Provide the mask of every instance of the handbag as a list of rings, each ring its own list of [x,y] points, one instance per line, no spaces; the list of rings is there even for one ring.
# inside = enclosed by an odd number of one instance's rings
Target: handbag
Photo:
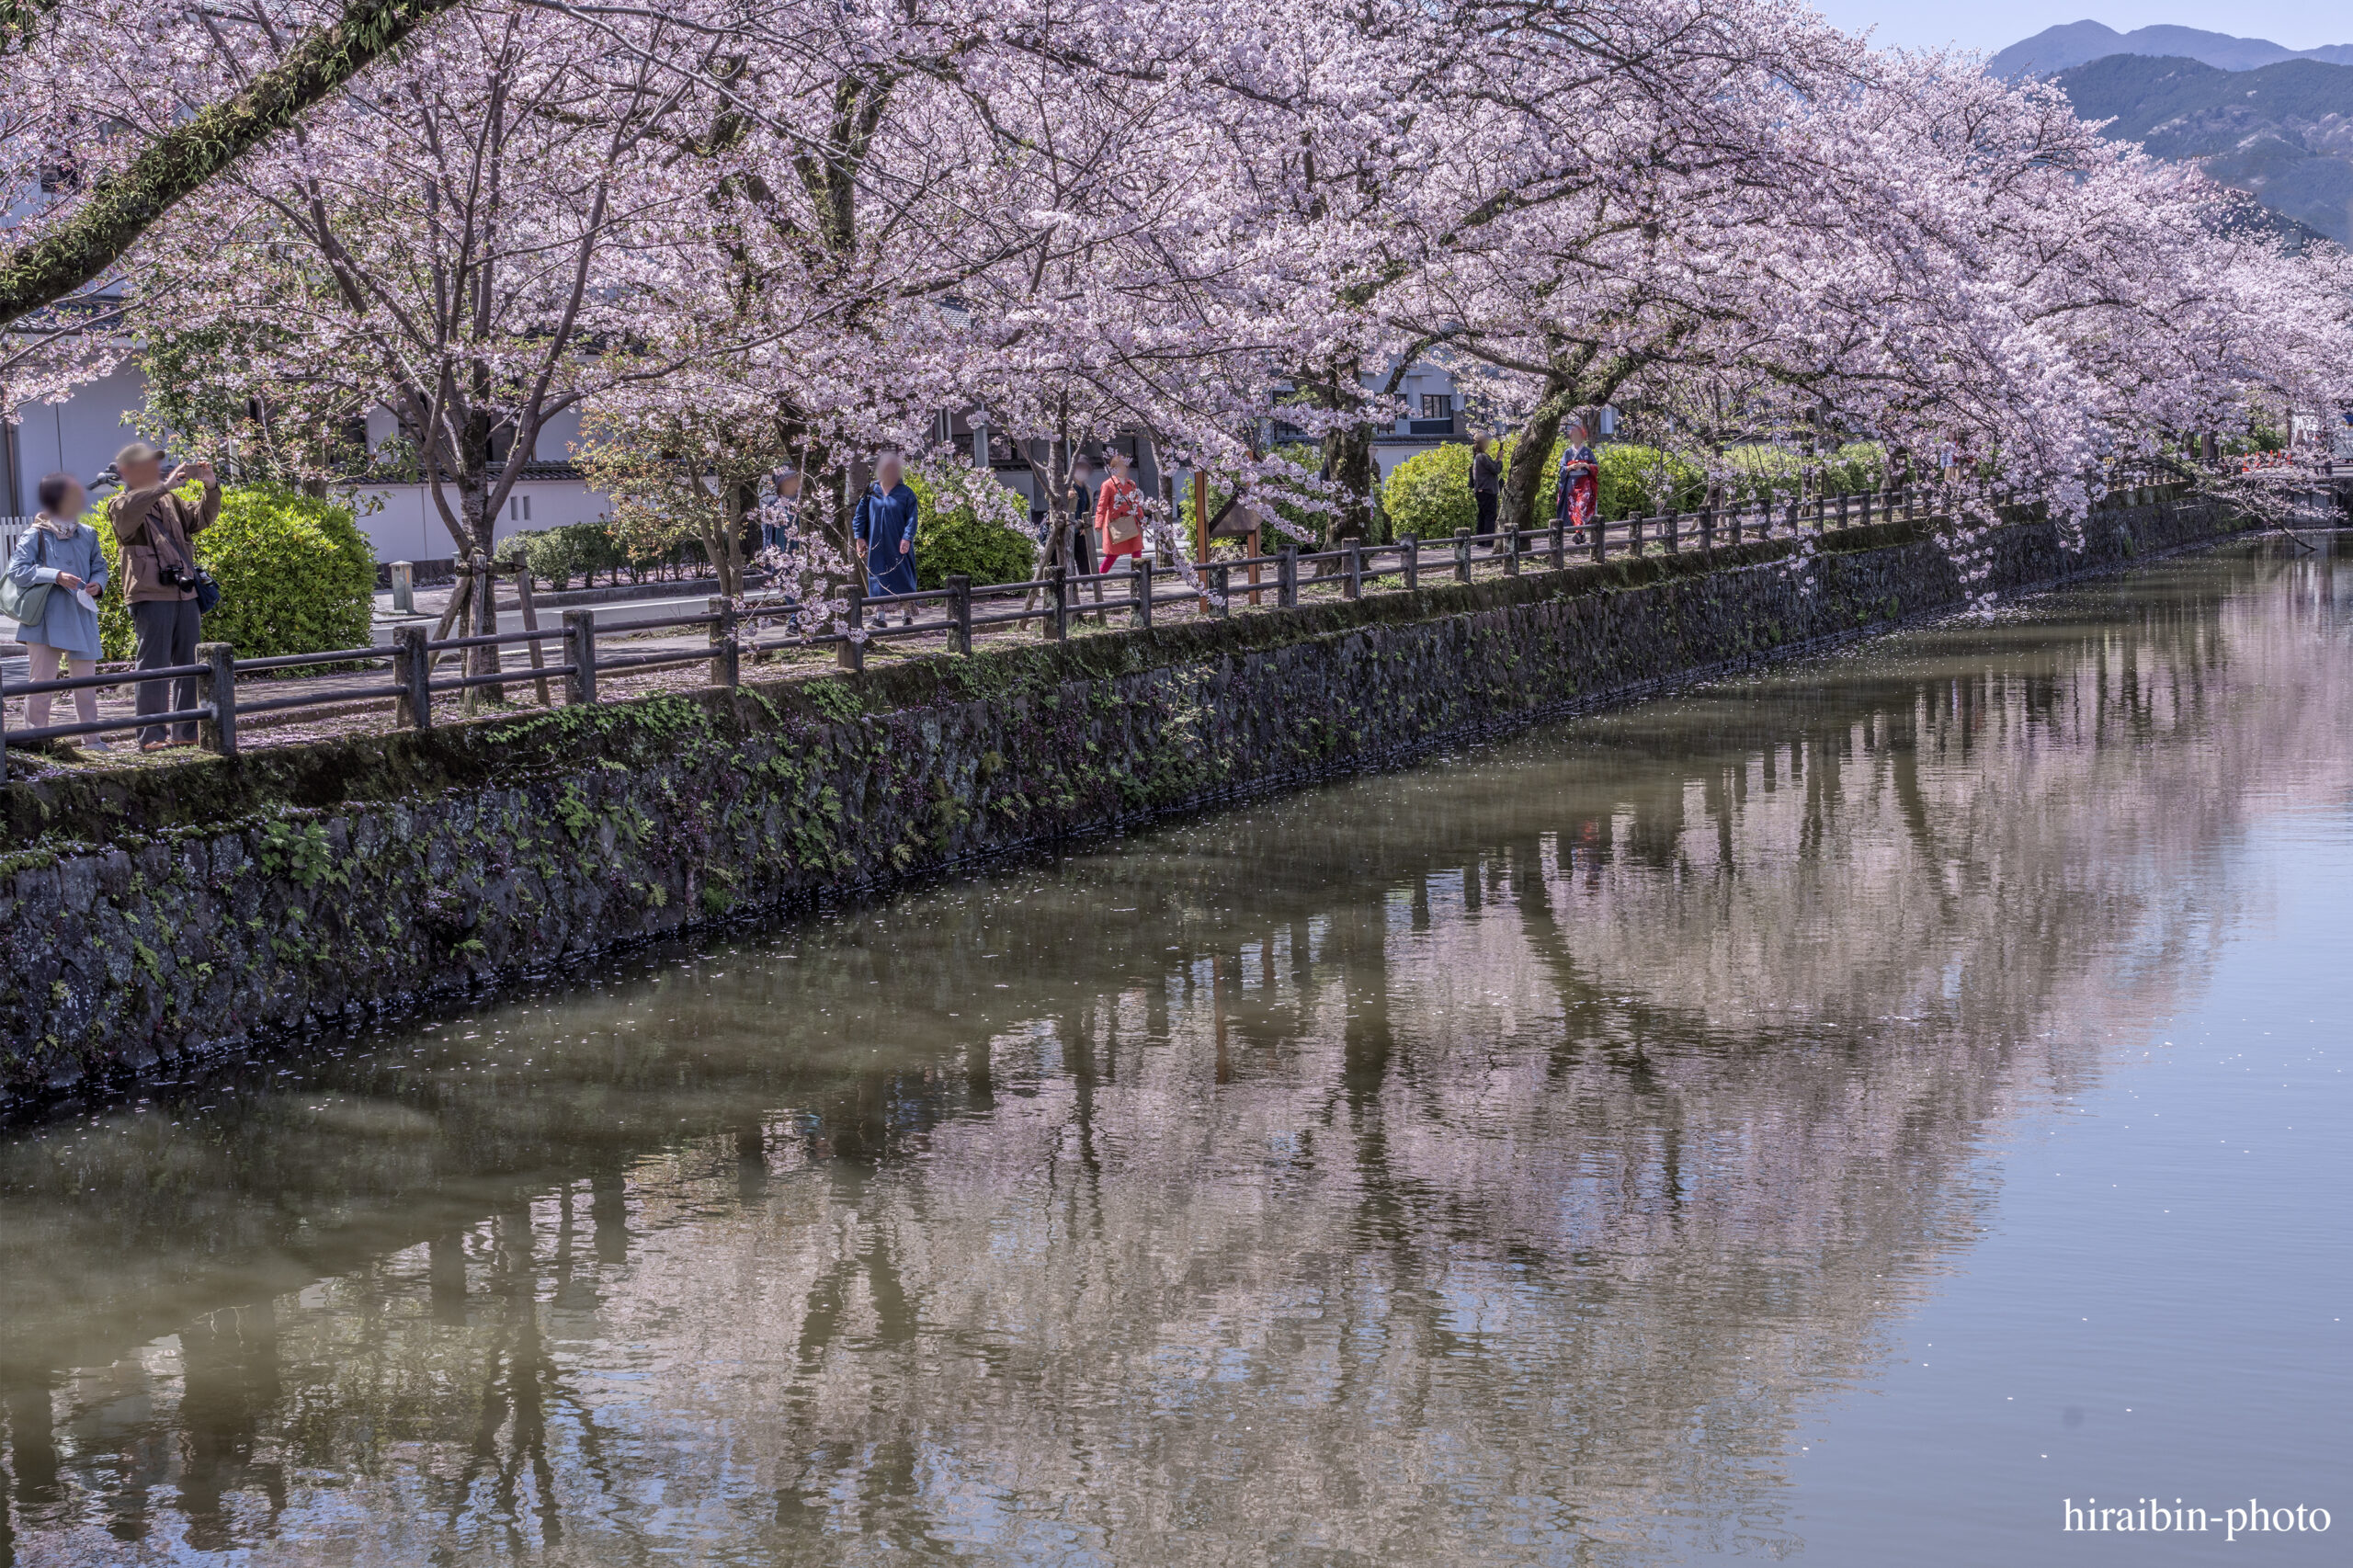
[[[1137,502],[1131,499],[1132,486],[1123,488],[1118,493],[1114,508],[1105,519],[1105,536],[1108,546],[1118,546],[1137,539],[1142,531],[1141,522],[1137,516]]]
[[[222,591],[216,580],[194,562],[192,551],[184,540],[177,542],[188,585],[193,591],[200,617],[212,611],[222,599]],[[151,527],[148,533],[152,541],[156,536]]]
[[[19,627],[38,626],[45,620],[47,604],[54,585],[45,583],[25,587],[18,586],[11,574],[0,574],[0,614],[17,622]],[[45,568],[47,528],[37,528],[38,562]]]

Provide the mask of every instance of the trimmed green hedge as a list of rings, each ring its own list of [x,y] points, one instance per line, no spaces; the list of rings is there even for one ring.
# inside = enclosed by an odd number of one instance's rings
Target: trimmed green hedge
[[[587,585],[597,573],[615,574],[630,564],[605,522],[592,521],[513,534],[498,542],[497,559],[509,564],[521,560],[535,579],[545,581],[555,590],[566,589],[575,575]]]
[[[966,574],[975,585],[1028,581],[1032,576],[1037,552],[1030,536],[981,515],[966,500],[943,512],[937,503],[942,490],[921,474],[910,472],[906,481],[916,493],[919,506],[915,550],[918,589],[928,591],[945,587],[948,575]]]
[[[369,646],[376,582],[375,554],[350,507],[275,484],[248,484],[224,489],[220,517],[192,540],[198,562],[221,585],[222,601],[203,621],[204,641],[230,642],[240,658],[267,657]],[[101,602],[101,638],[108,658],[131,658],[136,643],[123,596],[117,543],[101,510],[90,516],[109,561],[110,588]]]
[[[1803,454],[1786,448],[1760,444],[1732,448],[1723,454],[1732,472],[1726,494],[1733,501],[1751,502],[1767,496],[1791,497],[1797,493],[1809,460]],[[1887,476],[1885,450],[1876,442],[1852,442],[1814,463],[1821,494],[1853,494],[1881,488]]]
[[[1412,456],[1392,472],[1381,488],[1382,508],[1390,521],[1392,539],[1410,534],[1426,540],[1449,539],[1457,529],[1477,529],[1477,507],[1468,485],[1472,450],[1466,443],[1445,443]],[[1557,464],[1542,474],[1537,502],[1537,526],[1549,526],[1557,485]],[[1496,444],[1504,473],[1509,473],[1516,437],[1506,437]]]

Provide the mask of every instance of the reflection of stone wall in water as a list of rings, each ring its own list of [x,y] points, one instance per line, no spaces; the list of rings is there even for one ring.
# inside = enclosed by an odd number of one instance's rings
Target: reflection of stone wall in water
[[[911,663],[852,678],[653,700],[108,775],[10,785],[0,799],[18,850],[0,866],[0,935],[17,961],[0,983],[0,1084],[65,1080],[93,1066],[150,1067],[160,1057],[515,971],[759,903],[815,896],[1402,757],[1677,676],[1866,628],[1963,598],[1946,551],[1899,524],[1850,534],[1802,569],[1788,540],[1699,559],[1650,559],[1262,616]],[[1990,587],[2016,589],[2218,533],[2226,520],[2203,507],[2163,506],[2096,515],[2084,555],[2065,555],[2051,525],[2025,524],[1995,536]]]
[[[380,1562],[563,1532],[548,1561],[596,1561],[629,1543],[722,1539],[781,1562],[881,1560],[880,1542],[990,1539],[999,1555],[1215,1561],[1279,1539],[1394,1560],[1650,1556],[1658,1538],[1780,1549],[1778,1457],[1804,1390],[1870,1368],[1881,1325],[1973,1233],[1979,1148],[2020,1105],[2084,1082],[2101,1031],[2197,986],[2207,931],[2241,899],[2227,846],[2287,784],[2341,800],[2347,765],[2309,714],[2343,706],[2348,670],[2277,617],[2203,599],[2164,601],[1999,673],[1954,682],[1935,642],[1871,687],[1825,678],[1813,711],[1719,693],[1581,728],[1575,737],[1229,814],[1160,849],[946,890],[798,934],[790,962],[738,953],[608,994],[487,1007],[420,1057],[337,1065],[199,1139],[129,1119],[71,1147],[11,1145],[3,1179],[50,1257],[116,1255],[77,1301],[26,1256],[0,1259],[0,1318],[12,1348],[79,1319],[93,1370],[58,1392],[85,1427],[137,1396],[144,1432],[190,1419],[169,1354],[137,1340],[174,1330],[159,1281],[213,1273],[224,1302],[279,1267],[271,1405],[213,1378],[207,1485],[266,1511],[266,1465],[354,1479],[287,1493],[278,1554],[359,1517]],[[1470,1515],[1451,1501],[1472,1480],[1518,1510]],[[115,1470],[84,1461],[76,1483],[120,1504]],[[218,1318],[199,1327],[217,1369],[237,1361]]]

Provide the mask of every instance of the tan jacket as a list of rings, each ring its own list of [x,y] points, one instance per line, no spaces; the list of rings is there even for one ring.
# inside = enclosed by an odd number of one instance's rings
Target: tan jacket
[[[107,502],[106,511],[120,550],[121,574],[126,600],[131,603],[194,598],[194,589],[165,585],[157,569],[166,562],[188,568],[195,563],[189,540],[217,519],[222,495],[217,483],[206,483],[200,503],[191,503],[161,484],[139,490],[119,492]]]

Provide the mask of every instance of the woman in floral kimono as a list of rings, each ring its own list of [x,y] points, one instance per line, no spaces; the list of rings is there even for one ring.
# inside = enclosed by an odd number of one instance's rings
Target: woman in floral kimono
[[[1571,422],[1564,430],[1556,492],[1556,518],[1574,531],[1574,543],[1586,543],[1585,530],[1597,515],[1598,464],[1590,444],[1590,428],[1581,417]]]

